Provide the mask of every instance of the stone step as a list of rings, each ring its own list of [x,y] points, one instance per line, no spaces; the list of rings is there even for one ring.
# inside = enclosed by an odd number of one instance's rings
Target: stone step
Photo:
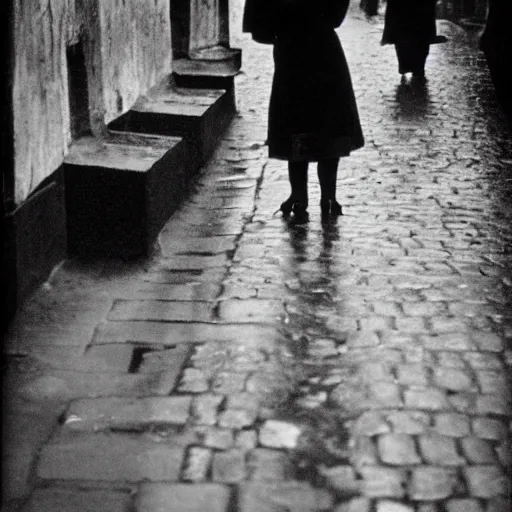
[[[64,162],[64,172],[67,218],[68,248],[70,256],[95,257],[117,257],[130,258],[148,254],[159,232],[172,213],[176,210],[188,187],[197,164],[190,141],[182,137],[129,133],[109,132],[100,138],[86,137],[74,141]]]
[[[221,61],[217,60],[204,60],[184,58],[173,60],[173,75],[177,86],[203,89],[214,88],[222,88],[228,90],[233,89],[233,80],[240,70],[240,65],[239,58]]]
[[[173,61],[173,79],[178,87],[183,87],[201,89],[226,89],[230,102],[231,111],[234,113],[236,109],[235,102],[234,83],[234,79],[241,69],[242,59],[242,53],[240,49],[234,48],[226,48],[222,46],[213,46],[215,47],[201,49],[191,52],[190,58],[178,58]]]
[[[232,61],[235,66],[241,67],[241,50],[236,48],[229,48],[222,45],[216,45],[208,47],[192,50],[189,51],[189,57],[193,60],[203,60],[220,62],[223,61]]]
[[[169,80],[155,88],[145,96],[140,98],[128,112],[118,118],[109,125],[109,129],[114,132],[132,132],[170,136],[178,136],[184,138],[191,149],[189,156],[192,171],[204,164],[218,143],[219,138],[228,126],[234,114],[234,108],[230,93],[224,89],[196,89],[177,87]]]

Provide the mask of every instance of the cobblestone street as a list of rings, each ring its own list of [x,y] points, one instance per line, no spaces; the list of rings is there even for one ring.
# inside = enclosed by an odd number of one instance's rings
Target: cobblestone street
[[[257,44],[235,31],[233,45],[243,48],[243,67],[235,85],[239,113],[198,180],[196,190],[160,232],[157,253],[148,261],[131,263],[66,261],[20,311],[4,343],[4,499],[6,511],[107,512],[508,512],[511,503],[512,425],[512,139],[498,107],[476,36],[441,20],[438,29],[450,41],[432,47],[427,64],[427,84],[401,84],[393,46],[380,46],[382,19],[370,23],[354,7],[339,33],[350,68],[367,145],[339,163],[338,197],[345,214],[334,222],[321,222],[315,165],[310,168],[310,221],[301,225],[274,213],[289,194],[286,162],[267,159],[266,120],[272,73],[272,47]]]

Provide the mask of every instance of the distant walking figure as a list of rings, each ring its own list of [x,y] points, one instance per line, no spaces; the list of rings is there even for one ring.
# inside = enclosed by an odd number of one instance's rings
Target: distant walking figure
[[[436,35],[436,0],[387,0],[384,31],[381,44],[394,44],[398,61],[399,74],[412,73],[414,77],[423,79],[425,75],[425,66],[431,44],[446,42],[446,37]]]
[[[365,12],[366,16],[370,17],[375,16],[378,14],[379,4],[379,0],[361,0],[360,3],[360,8]]]
[[[269,157],[288,161],[288,172],[291,189],[290,197],[280,205],[280,209],[286,217],[292,212],[297,220],[307,220],[308,194],[308,162],[318,162],[317,170],[321,191],[320,207],[323,217],[342,215],[342,209],[336,198],[336,184],[339,159],[364,145],[364,141],[349,70],[340,42],[335,32],[346,16],[349,0],[325,0],[314,2],[306,2],[299,0],[246,0],[243,32],[250,32],[256,41],[273,44],[274,63],[275,67],[269,109],[268,134]]]

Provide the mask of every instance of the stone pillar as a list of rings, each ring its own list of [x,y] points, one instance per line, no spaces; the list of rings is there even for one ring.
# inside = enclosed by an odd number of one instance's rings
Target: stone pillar
[[[173,76],[177,86],[203,88],[215,88],[233,91],[234,87],[234,78],[241,68],[241,49],[230,48],[229,33],[229,0],[171,0],[171,21],[173,60]]]
[[[220,21],[219,28],[219,38],[220,44],[229,47],[230,41],[230,17],[229,0],[219,0]]]

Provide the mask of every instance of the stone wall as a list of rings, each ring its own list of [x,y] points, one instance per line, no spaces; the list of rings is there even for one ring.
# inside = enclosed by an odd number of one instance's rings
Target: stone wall
[[[172,55],[170,21],[170,0],[100,0],[101,38],[103,42],[103,82],[104,86],[105,118],[106,124],[122,113],[126,112],[140,94],[143,94],[165,74],[170,72]]]
[[[82,51],[87,83],[78,94],[85,103],[85,113],[89,112],[89,122],[92,132],[99,133],[104,125],[128,110],[139,95],[144,93],[171,69],[170,9],[168,0],[14,0],[14,43],[15,61],[13,95],[15,152],[15,200],[18,205],[46,178],[60,166],[72,140],[70,98],[69,49],[76,45]]]
[[[15,56],[13,94],[15,153],[15,199],[18,204],[46,177],[60,165],[70,139],[69,120],[69,107],[67,91],[67,75],[65,69],[66,45],[77,38],[84,20],[79,18],[74,0],[51,1],[39,0],[29,1],[15,0],[15,22],[14,45]]]
[[[190,8],[191,12],[190,16],[191,22],[190,50],[196,50],[216,45],[220,41],[219,8],[219,0],[191,0]]]

